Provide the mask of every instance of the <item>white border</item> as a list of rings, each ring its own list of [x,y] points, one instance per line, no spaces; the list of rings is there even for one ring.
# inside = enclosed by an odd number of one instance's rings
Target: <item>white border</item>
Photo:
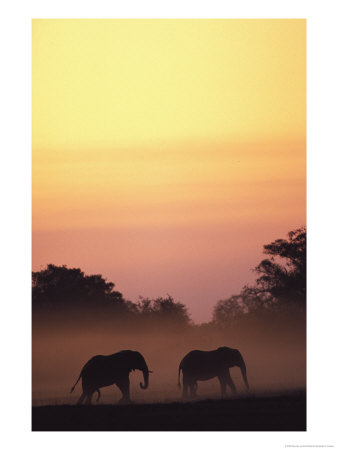
[[[258,447],[264,449],[283,448],[286,444],[301,445],[316,445],[335,444],[336,408],[334,397],[337,377],[336,353],[334,345],[337,315],[336,299],[337,231],[337,115],[337,18],[334,1],[251,1],[222,2],[210,1],[173,1],[165,3],[158,1],[82,1],[60,0],[56,2],[38,1],[12,1],[1,7],[1,82],[2,164],[1,168],[2,216],[1,226],[2,248],[1,269],[2,279],[1,375],[2,397],[1,419],[3,448],[32,448],[36,449],[87,448],[110,446],[161,448],[193,446],[204,448],[215,446],[230,449]],[[30,264],[31,259],[30,194],[30,65],[31,45],[30,38],[31,18],[277,18],[308,18],[308,232],[309,237],[308,306],[308,431],[304,433],[244,433],[128,433],[41,433],[31,433],[30,428]]]

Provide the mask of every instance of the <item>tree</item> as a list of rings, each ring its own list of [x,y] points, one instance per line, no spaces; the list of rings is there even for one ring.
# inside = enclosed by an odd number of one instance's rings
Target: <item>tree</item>
[[[278,239],[269,244],[264,245],[264,254],[271,256],[263,260],[260,263],[254,270],[259,276],[253,286],[244,286],[239,295],[234,295],[227,299],[218,301],[214,308],[213,316],[213,320],[217,323],[225,324],[229,325],[248,315],[260,315],[263,313],[275,312],[283,310],[304,312],[306,304],[306,228],[302,227],[288,233],[288,239]]]
[[[109,323],[116,318],[123,319],[120,324],[149,324],[154,325],[169,324],[183,326],[191,322],[185,305],[174,300],[171,296],[157,298],[153,300],[144,297],[137,303],[124,299],[121,293],[114,290],[114,283],[106,281],[101,275],[86,275],[78,268],[71,268],[49,264],[45,269],[32,273],[32,293],[33,317],[39,318],[41,313],[47,314],[51,317],[63,320],[68,316],[72,319],[88,317],[99,319],[103,318]],[[94,320],[93,323],[101,324],[102,320]]]
[[[128,306],[120,292],[114,290],[114,283],[108,282],[100,275],[93,275],[87,276],[78,268],[69,268],[65,265],[61,266],[50,264],[43,270],[32,273],[32,298],[33,312],[40,311],[55,311],[74,310],[81,311],[85,310],[100,311],[112,310],[116,312],[124,312],[128,310]]]
[[[234,295],[229,298],[220,300],[219,300],[214,308],[213,315],[213,321],[220,324],[226,324],[230,326],[234,325],[241,317],[248,312],[248,308],[245,304],[241,295]]]
[[[305,311],[306,299],[306,229],[303,227],[288,233],[288,239],[279,239],[269,244],[264,246],[264,253],[271,256],[269,259],[264,259],[254,270],[259,274],[254,291],[260,296],[267,296],[276,301],[281,305],[294,306]]]
[[[176,302],[169,294],[166,298],[161,297],[152,300],[148,298],[140,298],[140,300],[137,304],[137,308],[141,318],[150,320],[156,322],[161,323],[166,322],[170,322],[177,325],[185,325],[190,323],[190,320],[186,306],[180,302]]]

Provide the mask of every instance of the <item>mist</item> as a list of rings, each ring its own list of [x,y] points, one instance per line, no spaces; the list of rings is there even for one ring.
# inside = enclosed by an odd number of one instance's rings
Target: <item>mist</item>
[[[115,325],[96,322],[94,326],[89,322],[78,323],[52,322],[45,321],[33,326],[32,379],[32,395],[33,405],[54,404],[75,404],[82,391],[80,382],[72,394],[69,393],[84,364],[94,355],[106,355],[129,349],[141,352],[151,371],[148,390],[140,390],[139,383],[144,379],[140,371],[130,372],[131,399],[138,403],[161,402],[173,402],[181,399],[181,392],[177,385],[178,367],[182,358],[191,350],[213,350],[221,346],[226,346],[239,349],[246,363],[251,395],[298,389],[304,389],[306,385],[306,343],[305,322],[289,316],[281,318],[267,320],[251,319],[234,327],[220,328],[214,324],[190,325],[186,327],[164,325],[147,327],[142,324],[133,324],[121,321]],[[198,382],[198,398],[220,398],[219,380],[215,379]],[[100,403],[116,403],[121,397],[121,391],[114,385],[101,389]],[[239,367],[234,367],[229,369],[239,395],[246,394]],[[96,393],[93,398],[94,404],[96,400]],[[231,395],[229,389],[226,394]]]

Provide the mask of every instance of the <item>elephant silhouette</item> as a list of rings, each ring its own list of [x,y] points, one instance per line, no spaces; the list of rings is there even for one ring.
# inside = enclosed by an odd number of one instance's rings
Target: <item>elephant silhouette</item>
[[[122,397],[118,403],[130,403],[130,388],[129,373],[134,370],[139,370],[143,372],[144,380],[144,384],[140,383],[141,389],[147,389],[149,382],[149,373],[151,373],[148,368],[144,358],[138,351],[124,350],[111,355],[97,355],[93,357],[84,365],[76,382],[70,392],[72,393],[80,379],[82,378],[82,393],[77,403],[79,405],[86,399],[85,403],[90,405],[94,392],[98,392],[97,402],[100,397],[100,392],[99,388],[115,384],[122,391]]]
[[[180,388],[180,373],[182,370],[183,376],[183,390],[182,394],[183,398],[187,397],[189,388],[191,397],[195,397],[197,389],[197,381],[204,380],[208,380],[218,376],[220,384],[222,398],[226,393],[226,387],[228,384],[233,393],[237,392],[229,371],[230,367],[238,366],[241,370],[242,376],[247,389],[249,389],[246,372],[246,366],[243,358],[239,350],[226,347],[219,347],[218,349],[211,351],[192,350],[180,362],[178,373],[178,385]]]

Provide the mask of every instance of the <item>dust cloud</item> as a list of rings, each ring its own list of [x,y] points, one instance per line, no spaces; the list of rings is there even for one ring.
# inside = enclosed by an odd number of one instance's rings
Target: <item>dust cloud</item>
[[[184,328],[164,326],[158,327],[146,327],[120,323],[119,325],[89,327],[85,322],[81,325],[62,324],[52,323],[34,324],[32,339],[32,395],[33,405],[54,404],[75,404],[82,390],[80,382],[73,393],[69,393],[83,366],[93,356],[99,354],[106,355],[128,349],[141,351],[151,371],[148,390],[141,390],[139,384],[143,379],[141,371],[130,372],[131,400],[137,402],[171,402],[181,399],[181,392],[177,386],[178,366],[185,354],[194,349],[213,350],[221,346],[226,346],[239,349],[246,363],[248,379],[250,386],[250,395],[305,388],[306,384],[306,340],[305,323],[289,319],[274,321],[254,321],[227,328],[219,328],[212,324],[189,326]],[[198,398],[220,398],[220,388],[217,378],[211,380],[198,382]],[[100,403],[116,403],[121,397],[121,391],[114,385],[101,389]],[[240,396],[246,394],[239,367],[235,367],[229,370]],[[92,398],[95,404],[96,395]]]

